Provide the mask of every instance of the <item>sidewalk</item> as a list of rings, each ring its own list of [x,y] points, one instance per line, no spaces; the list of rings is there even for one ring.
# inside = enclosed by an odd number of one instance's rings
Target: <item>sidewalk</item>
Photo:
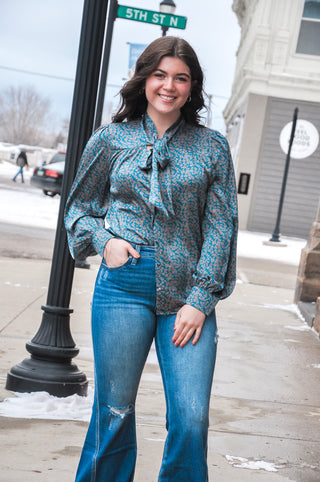
[[[214,482],[282,482],[291,480],[299,482],[316,482],[320,480],[319,452],[320,432],[320,343],[317,335],[299,317],[292,303],[296,272],[296,268],[275,262],[239,258],[239,281],[233,296],[219,304],[217,311],[220,337],[212,397],[208,460],[210,480]],[[73,482],[74,476],[88,422],[21,418],[9,418],[2,415],[0,419],[1,445],[0,480],[6,482]],[[0,400],[14,395],[4,389],[8,369],[30,355],[25,351],[25,343],[33,337],[40,324],[42,312],[40,308],[45,302],[51,262],[46,260],[2,258],[0,260],[0,293],[1,299],[0,344]],[[138,459],[135,482],[155,482],[160,465],[165,433],[165,404],[159,369],[152,350],[145,368],[137,403]],[[92,387],[93,371],[89,321],[89,306],[98,264],[94,259],[90,270],[76,269],[71,306],[74,310],[71,320],[72,333],[80,352],[74,363],[85,372]]]

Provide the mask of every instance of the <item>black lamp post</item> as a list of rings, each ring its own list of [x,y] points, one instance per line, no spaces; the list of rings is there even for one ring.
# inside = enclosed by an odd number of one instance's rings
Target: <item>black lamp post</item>
[[[176,9],[176,5],[173,0],[162,0],[159,5],[159,10],[161,13],[168,14],[174,14]],[[162,36],[166,36],[167,30],[168,32],[169,27],[163,25],[161,26],[162,32]]]
[[[70,315],[73,310],[69,308],[74,270],[74,262],[70,255],[67,243],[67,237],[63,221],[64,208],[78,165],[83,150],[93,130],[97,91],[99,79],[108,0],[85,0],[83,14],[76,76],[64,174],[50,278],[46,305],[42,306],[43,314],[41,324],[38,331],[32,340],[25,345],[31,356],[12,368],[7,376],[6,389],[19,392],[46,391],[53,395],[65,397],[76,393],[82,395],[86,395],[88,383],[86,377],[71,360],[80,352],[76,347],[70,331]]]
[[[269,241],[271,242],[280,243],[280,226],[282,211],[283,206],[288,175],[290,162],[291,151],[295,133],[298,115],[298,110],[297,106],[294,110],[292,125],[291,132],[289,140],[288,149],[286,157],[285,167],[283,177],[281,190],[279,202],[278,209],[277,217],[275,227],[272,236]]]

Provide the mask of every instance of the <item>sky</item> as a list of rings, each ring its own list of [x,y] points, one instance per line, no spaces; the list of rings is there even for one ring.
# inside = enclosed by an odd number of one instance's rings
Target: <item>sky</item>
[[[60,126],[63,119],[70,117],[83,7],[83,0],[9,0],[0,0],[1,15],[0,24],[0,92],[7,87],[32,85],[42,96],[50,100],[53,117],[48,123]],[[187,17],[186,30],[170,28],[168,34],[185,38],[193,47],[197,53],[205,75],[205,92],[212,97],[212,118],[211,127],[224,133],[225,129],[222,112],[230,96],[236,62],[236,53],[240,38],[240,30],[235,13],[231,10],[233,0],[176,0],[176,15]],[[147,44],[162,34],[159,26],[119,18],[115,20],[109,68],[108,81],[105,106],[112,104],[114,110],[118,104],[119,98],[117,94],[128,75],[129,43]],[[120,0],[118,4],[159,11],[159,0]],[[21,71],[33,72],[44,75],[32,75]]]

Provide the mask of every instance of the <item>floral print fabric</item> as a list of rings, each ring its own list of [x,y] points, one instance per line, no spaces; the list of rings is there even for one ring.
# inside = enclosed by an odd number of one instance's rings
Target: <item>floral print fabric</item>
[[[156,128],[146,113],[142,119],[103,126],[94,133],[85,149],[66,205],[65,222],[71,255],[75,258],[82,259],[98,253],[102,256],[105,244],[112,237],[116,236],[135,244],[155,245],[156,258],[157,314],[168,314],[177,312],[181,306],[187,303],[207,314],[211,313],[218,301],[230,295],[234,288],[236,276],[237,203],[233,165],[226,139],[219,133],[208,128],[191,126],[181,119],[168,129],[162,139],[158,139]]]

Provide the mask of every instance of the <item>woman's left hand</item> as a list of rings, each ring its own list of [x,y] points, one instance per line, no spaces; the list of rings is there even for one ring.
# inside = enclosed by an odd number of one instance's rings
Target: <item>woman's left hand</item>
[[[195,335],[191,344],[195,345],[199,339],[201,332],[206,316],[204,313],[192,306],[186,304],[178,311],[175,322],[174,328],[175,332],[172,341],[176,347],[180,346],[181,347],[185,346],[192,336]]]

